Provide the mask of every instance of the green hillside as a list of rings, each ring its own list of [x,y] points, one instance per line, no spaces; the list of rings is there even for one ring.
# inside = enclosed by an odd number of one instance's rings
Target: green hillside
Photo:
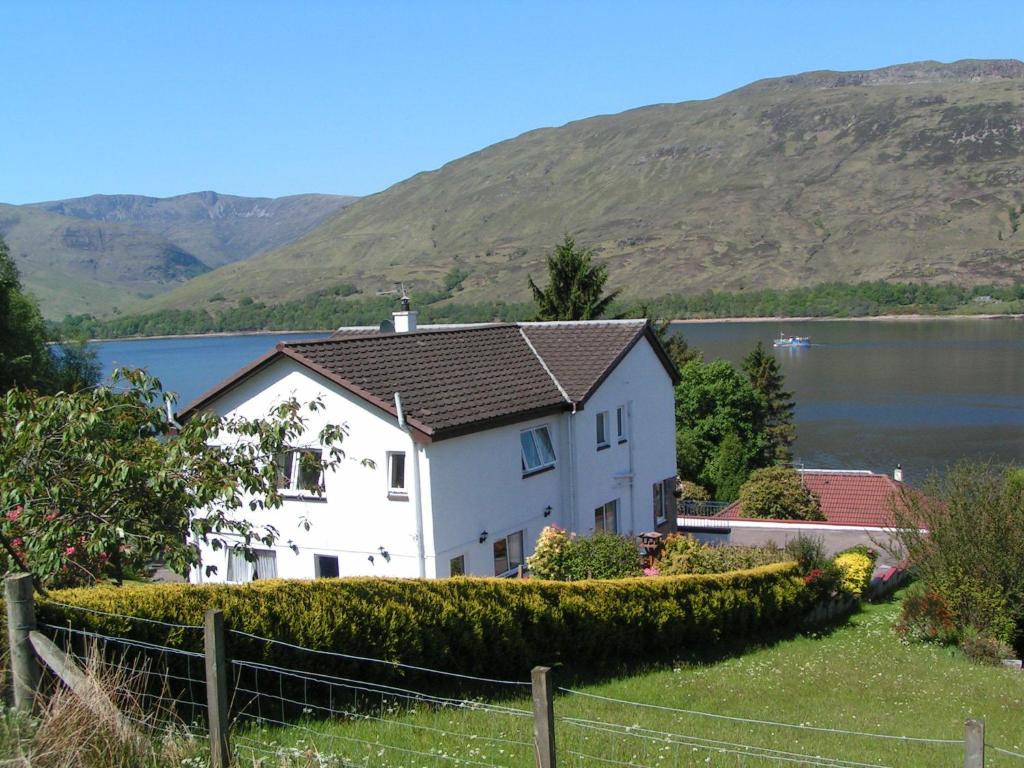
[[[8,243],[27,288],[37,296],[48,318],[83,312],[103,313],[132,306],[141,299],[169,290],[202,273],[277,248],[305,234],[355,198],[326,195],[301,195],[274,199],[249,198],[201,192],[164,199],[130,195],[104,195],[19,206],[0,204],[0,233]]]
[[[926,62],[864,72],[818,72],[758,82],[711,100],[652,106],[531,132],[487,148],[358,201],[299,240],[264,255],[208,273],[142,305],[147,309],[203,307],[212,296],[277,303],[344,282],[369,293],[403,279],[421,291],[439,286],[453,266],[470,273],[457,297],[462,302],[526,299],[526,274],[543,272],[543,256],[568,230],[609,264],[613,284],[631,298],[716,289],[736,292],[765,287],[784,288],[831,280],[854,282],[878,280],[1003,284],[1022,279],[1024,185],[1024,64],[1017,61],[963,61],[952,64]]]

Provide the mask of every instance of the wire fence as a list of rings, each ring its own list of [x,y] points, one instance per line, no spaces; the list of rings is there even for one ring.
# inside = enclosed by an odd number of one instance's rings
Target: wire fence
[[[539,714],[535,682],[477,676],[376,658],[310,648],[235,629],[224,631],[226,648],[232,648],[232,639],[245,641],[244,649],[262,648],[256,658],[227,655],[231,747],[242,765],[359,767],[380,766],[533,766],[542,750],[536,737]],[[635,768],[674,766],[826,766],[832,768],[894,768],[898,766],[948,766],[964,760],[965,740],[952,734],[921,736],[762,719],[615,697],[592,691],[561,687],[549,691],[556,750],[561,766],[624,766]],[[124,708],[124,716],[141,728],[164,737],[203,739],[211,736],[207,726],[210,704],[204,653],[180,647],[182,632],[201,644],[204,627],[104,613],[125,622],[127,628],[139,621],[177,641],[156,642],[159,633],[147,632],[147,640],[108,635],[71,626],[43,624],[39,628],[85,667],[91,653],[102,657],[106,669],[131,681],[133,706]],[[979,766],[1024,766],[1024,752],[985,740],[988,755]],[[339,659],[351,673],[338,674],[324,662]],[[405,675],[406,683],[381,675],[381,670]],[[286,651],[289,663],[272,663],[276,653]]]

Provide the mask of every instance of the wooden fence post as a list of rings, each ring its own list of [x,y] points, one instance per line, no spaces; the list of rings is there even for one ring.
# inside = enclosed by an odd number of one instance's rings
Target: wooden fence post
[[[227,666],[224,642],[224,626],[223,611],[216,609],[206,611],[204,623],[204,643],[208,714],[208,721],[211,755],[211,768],[229,768],[231,761],[228,727]]]
[[[965,749],[964,768],[984,768],[984,749],[985,745],[984,734],[984,720],[967,720],[965,724]]]
[[[34,587],[32,577],[28,574],[14,574],[5,577],[5,595],[8,629],[8,638],[15,707],[20,712],[29,713],[33,710],[41,676],[41,670],[30,642],[29,634],[37,627],[34,608]]]
[[[537,768],[556,768],[555,732],[554,727],[553,692],[551,669],[547,667],[534,667],[532,671],[532,693],[534,742]]]

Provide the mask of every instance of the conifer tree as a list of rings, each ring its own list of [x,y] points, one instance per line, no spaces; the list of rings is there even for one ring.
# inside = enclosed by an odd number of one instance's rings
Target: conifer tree
[[[606,295],[602,294],[609,275],[605,266],[593,264],[593,254],[591,250],[577,247],[573,238],[567,234],[564,240],[547,259],[548,283],[542,290],[529,276],[528,281],[538,308],[538,320],[589,320],[601,317],[620,291],[615,291]]]
[[[762,417],[764,434],[767,440],[764,456],[766,463],[789,463],[792,459],[791,447],[796,437],[793,415],[795,407],[792,397],[792,393],[784,389],[784,377],[775,358],[768,353],[762,342],[758,341],[757,345],[744,360],[742,367],[751,385],[762,401],[763,410]]]

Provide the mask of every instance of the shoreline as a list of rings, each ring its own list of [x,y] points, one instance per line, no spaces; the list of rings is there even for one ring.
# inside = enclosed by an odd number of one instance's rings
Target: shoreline
[[[941,315],[919,314],[899,314],[846,317],[788,316],[760,317],[699,318],[673,319],[669,323],[674,324],[717,323],[759,323],[782,322],[833,322],[898,321],[955,320],[999,320],[1004,319],[1017,320],[1024,319],[1024,314],[1016,313],[1007,314],[957,314]]]
[[[781,316],[763,317],[755,316],[712,318],[694,318],[672,319],[668,322],[672,325],[707,323],[759,323],[810,322],[854,322],[952,320],[999,320],[1004,319],[1017,320],[1024,319],[1024,313],[993,314],[957,314],[941,315],[919,314],[895,314],[849,317]],[[157,340],[239,336],[320,334],[331,333],[338,329],[326,329],[226,331],[184,334],[140,335],[106,338],[88,338],[86,343]]]

